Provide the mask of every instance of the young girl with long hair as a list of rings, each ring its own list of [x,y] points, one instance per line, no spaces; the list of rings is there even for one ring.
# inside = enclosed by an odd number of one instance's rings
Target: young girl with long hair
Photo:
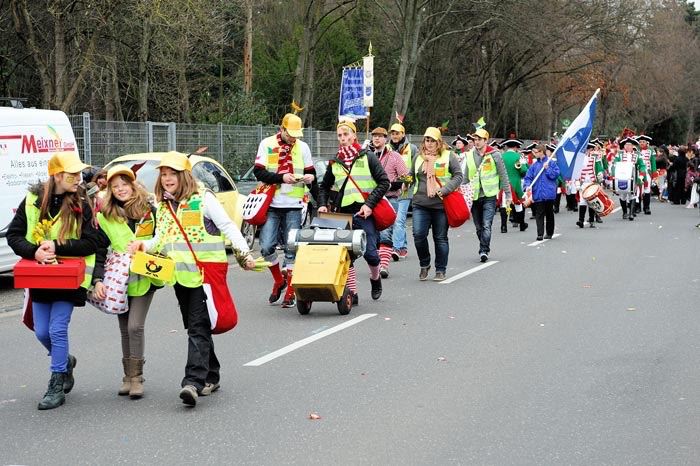
[[[49,352],[51,376],[46,393],[38,405],[39,410],[53,409],[65,403],[65,396],[74,386],[73,370],[78,360],[69,353],[68,328],[74,307],[85,305],[88,289],[91,283],[96,249],[99,243],[99,237],[93,223],[92,211],[81,186],[81,171],[88,166],[80,161],[77,152],[61,152],[53,155],[48,164],[48,180],[31,187],[26,197],[20,204],[13,219],[8,228],[7,239],[9,245],[17,255],[43,263],[54,263],[57,257],[85,257],[86,265],[85,275],[80,287],[76,289],[48,289],[32,288],[28,290],[32,303],[34,331],[37,338]],[[42,226],[49,231],[40,232]]]
[[[149,202],[147,190],[136,181],[136,177],[132,170],[123,165],[114,165],[107,174],[107,187],[103,208],[97,215],[102,241],[102,247],[98,249],[93,283],[94,287],[93,296],[98,300],[105,299],[107,290],[102,282],[104,275],[104,264],[109,246],[114,252],[125,253],[129,242],[137,239],[146,240],[153,238],[155,230],[155,207]],[[124,396],[129,395],[133,400],[142,397],[144,393],[143,381],[144,351],[145,344],[144,337],[145,319],[156,289],[162,287],[162,283],[144,276],[130,273],[127,290],[128,302],[128,311],[117,316],[121,335],[122,359],[124,374],[118,394]]]
[[[129,247],[129,251],[146,250],[163,252],[176,263],[174,288],[182,316],[184,325],[188,332],[188,357],[179,397],[186,405],[195,406],[199,395],[208,395],[219,389],[220,365],[215,353],[202,276],[190,246],[200,261],[228,263],[223,240],[224,236],[230,240],[238,263],[243,269],[252,270],[255,266],[255,262],[241,233],[212,192],[207,190],[201,193],[192,173],[192,166],[186,155],[173,151],[164,156],[159,165],[160,176],[155,188],[155,196],[159,201],[156,214],[156,232],[154,238],[148,241],[134,240]]]

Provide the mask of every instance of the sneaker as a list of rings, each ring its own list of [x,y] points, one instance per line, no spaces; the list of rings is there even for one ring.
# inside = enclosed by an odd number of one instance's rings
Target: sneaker
[[[277,302],[280,298],[282,294],[282,291],[286,288],[287,284],[286,279],[281,282],[277,282],[273,283],[272,291],[269,297],[269,303],[271,304]]]
[[[480,256],[480,260],[483,264],[484,263],[488,261],[488,255],[485,253],[481,253]]]
[[[183,403],[189,406],[196,406],[198,395],[196,387],[189,385],[185,385],[178,394]]]
[[[405,248],[403,248],[399,250],[399,255],[401,259],[403,259],[407,258],[408,254],[408,250]]]
[[[577,220],[576,225],[580,227],[578,228],[584,228],[584,223],[580,221],[578,221]]]
[[[422,267],[420,268],[419,279],[420,281],[424,281],[427,280],[429,269],[430,271],[430,266],[426,266],[428,267]]]
[[[380,271],[380,275],[382,279],[388,278],[389,274],[388,270],[385,268],[381,268]]]
[[[436,271],[433,281],[435,281],[439,282],[445,280],[446,276],[445,272]]]
[[[204,387],[201,391],[201,396],[208,396],[219,389],[221,384],[217,383],[206,383]]]
[[[529,225],[528,223],[521,223],[520,226],[520,231],[524,231],[527,230],[527,229]]]
[[[394,249],[393,249],[391,253],[392,260],[395,262],[399,261],[400,257],[400,254],[398,250]]]
[[[292,297],[286,298],[286,296],[281,305],[282,308],[292,308],[296,306],[296,300],[295,295],[290,296]]]
[[[382,291],[382,283],[381,278],[380,278],[376,280],[372,280],[370,277],[371,291],[371,296],[373,300],[377,300],[381,297]]]
[[[536,241],[541,241],[543,240],[543,236],[537,236],[536,239]]]

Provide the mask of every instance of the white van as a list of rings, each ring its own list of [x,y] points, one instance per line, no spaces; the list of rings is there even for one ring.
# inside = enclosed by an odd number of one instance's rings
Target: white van
[[[29,109],[17,109],[6,107],[0,107],[0,272],[11,271],[18,258],[7,245],[6,232],[18,206],[25,196],[30,185],[46,179],[48,161],[53,153],[60,151],[77,151],[77,146],[71,125],[65,113],[60,111]]]

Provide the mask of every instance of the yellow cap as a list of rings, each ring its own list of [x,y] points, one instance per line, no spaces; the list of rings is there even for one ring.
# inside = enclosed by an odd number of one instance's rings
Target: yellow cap
[[[301,118],[294,114],[288,113],[283,118],[282,122],[282,126],[287,132],[291,136],[295,138],[299,138],[303,137],[302,121]]]
[[[165,154],[162,158],[160,163],[157,168],[168,167],[178,171],[192,170],[192,166],[190,160],[185,154],[173,151],[172,151]]]
[[[442,135],[439,129],[435,127],[428,127],[425,132],[424,137],[429,137],[437,141],[441,141],[442,139]]]
[[[107,174],[107,182],[109,183],[111,179],[115,176],[119,175],[123,175],[129,178],[134,181],[136,177],[132,170],[127,166],[120,164],[112,166],[109,170]]]
[[[401,133],[405,133],[405,129],[404,126],[398,123],[395,123],[390,127],[390,131],[396,131]]]
[[[72,152],[58,152],[53,154],[48,164],[48,175],[51,176],[62,172],[71,173],[78,173],[91,166],[83,163],[76,152],[70,151]]]
[[[489,132],[482,128],[478,128],[473,134],[473,136],[485,139],[489,139],[490,135],[489,136]]]
[[[357,132],[355,124],[351,121],[347,120],[342,120],[337,124],[337,128],[342,127],[340,126],[345,126],[352,130],[355,134]]]

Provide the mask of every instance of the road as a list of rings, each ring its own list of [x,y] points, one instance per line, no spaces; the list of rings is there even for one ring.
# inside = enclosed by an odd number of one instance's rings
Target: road
[[[315,303],[308,317],[266,302],[270,277],[232,268],[228,279],[241,315],[238,328],[215,339],[222,367],[222,388],[190,410],[177,398],[188,347],[172,290],[158,291],[146,324],[145,398],[135,401],[116,395],[121,375],[119,338],[116,320],[89,307],[75,311],[71,328],[71,350],[78,358],[75,387],[63,407],[42,413],[35,408],[46,387],[48,358],[31,333],[22,327],[15,312],[0,318],[0,337],[4,356],[0,361],[0,464],[280,464],[553,465],[628,464],[671,465],[700,464],[700,317],[697,304],[700,279],[698,211],[654,202],[652,215],[628,222],[616,211],[597,229],[578,229],[575,214],[563,212],[556,216],[558,238],[535,244],[534,219],[528,232],[494,233],[490,265],[480,268],[472,223],[450,232],[450,260],[446,283],[419,282],[416,254],[399,263],[393,263],[380,301],[370,302],[367,266],[359,262],[360,305],[342,317],[331,303]],[[1,302],[18,298],[15,292],[4,290]],[[267,356],[286,347],[276,359]]]

